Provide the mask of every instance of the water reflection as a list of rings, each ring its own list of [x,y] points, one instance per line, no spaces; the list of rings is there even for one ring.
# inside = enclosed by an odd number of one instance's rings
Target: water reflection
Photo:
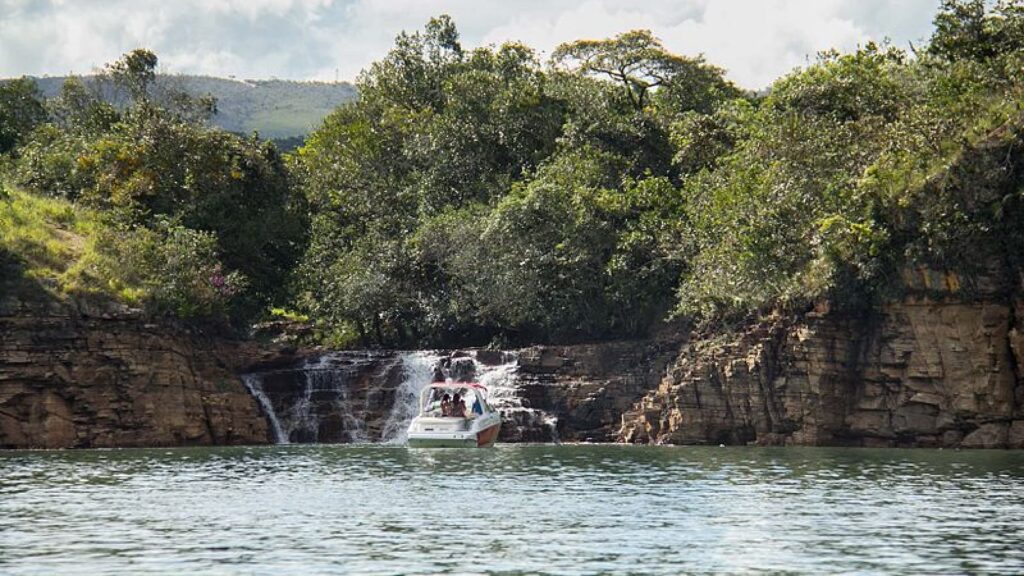
[[[1021,573],[1024,568],[1024,453],[841,449],[658,448],[618,446],[501,446],[493,450],[417,450],[386,446],[302,446],[0,453],[0,574],[184,572],[369,573],[447,572],[650,573],[779,571],[820,572]]]

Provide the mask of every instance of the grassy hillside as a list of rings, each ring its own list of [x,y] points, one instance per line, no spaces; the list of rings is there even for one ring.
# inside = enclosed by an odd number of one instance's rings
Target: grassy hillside
[[[257,130],[264,138],[279,140],[300,137],[311,131],[338,105],[356,98],[356,89],[350,83],[306,82],[283,80],[240,80],[188,75],[163,75],[159,80],[196,96],[211,95],[218,99],[218,113],[213,120],[216,125],[227,130],[247,134]],[[46,77],[37,79],[38,86],[45,96],[52,97],[58,93],[66,77]]]
[[[98,216],[94,211],[79,207],[64,199],[44,197],[8,188],[5,197],[0,199],[0,294],[13,293],[24,299],[33,300],[45,295],[58,296],[75,290],[75,280],[88,249],[92,237],[97,230]]]

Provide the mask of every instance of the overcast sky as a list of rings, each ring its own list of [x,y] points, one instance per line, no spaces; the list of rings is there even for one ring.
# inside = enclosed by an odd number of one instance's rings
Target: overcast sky
[[[351,80],[371,62],[385,54],[398,31],[419,29],[432,16],[448,12],[455,20],[466,48],[516,39],[548,54],[556,44],[581,38],[602,38],[635,28],[649,28],[674,52],[689,55],[704,53],[708,60],[727,69],[728,76],[743,87],[758,89],[830,46],[847,51],[869,40],[888,38],[901,47],[928,38],[937,0],[201,0],[0,0],[0,77],[89,72],[135,47],[149,47],[159,55],[162,71],[248,78],[333,79]]]

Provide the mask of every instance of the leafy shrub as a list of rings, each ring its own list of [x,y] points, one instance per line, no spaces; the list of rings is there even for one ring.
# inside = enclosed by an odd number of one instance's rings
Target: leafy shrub
[[[163,221],[153,228],[114,226],[101,228],[93,238],[86,255],[73,272],[78,288],[87,291],[110,293],[127,302],[144,306],[152,311],[188,319],[223,320],[229,316],[232,298],[245,289],[246,279],[236,271],[227,271],[218,258],[216,237],[211,233],[193,230]]]
[[[290,270],[304,248],[306,228],[304,198],[294,193],[284,161],[272,144],[211,129],[205,123],[213,105],[209,100],[154,87],[156,56],[147,50],[135,50],[113,64],[88,87],[73,77],[66,82],[59,96],[47,103],[49,121],[24,134],[11,170],[13,181],[20,187],[42,195],[67,199],[104,213],[111,228],[100,236],[100,253],[121,253],[120,244],[133,245],[142,252],[136,260],[125,260],[138,267],[139,279],[120,278],[112,267],[107,273],[120,295],[135,302],[145,296],[162,312],[175,311],[188,316],[219,315],[226,303],[200,289],[207,285],[173,268],[173,253],[147,250],[147,227],[162,240],[183,243],[181,248],[189,248],[188,238],[167,227],[166,221],[204,236],[186,253],[197,265],[215,258],[228,270],[236,270],[248,280],[229,284],[232,317],[241,323],[263,312],[272,301],[285,298]],[[124,89],[131,99],[123,109],[115,109],[95,92],[107,80],[110,87]],[[162,266],[180,281],[182,287],[164,286],[151,277]],[[212,277],[235,278],[203,264],[196,273]],[[190,294],[199,299],[192,306],[183,298]]]

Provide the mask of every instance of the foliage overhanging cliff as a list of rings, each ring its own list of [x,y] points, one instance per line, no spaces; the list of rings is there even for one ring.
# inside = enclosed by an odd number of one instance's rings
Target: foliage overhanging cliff
[[[360,99],[337,108],[294,154],[283,156],[271,145],[209,128],[211,102],[152,87],[157,56],[140,49],[108,67],[106,74],[130,104],[116,109],[73,78],[54,99],[42,99],[28,79],[0,85],[0,151],[9,192],[0,204],[0,222],[19,220],[0,231],[0,265],[8,291],[33,286],[53,296],[86,293],[145,307],[155,313],[243,326],[275,309],[309,316],[323,340],[342,345],[410,345],[579,340],[643,335],[672,315],[710,322],[772,308],[803,309],[821,299],[846,308],[866,307],[904,290],[900,271],[919,266],[956,271],[966,299],[984,278],[1015,278],[1024,251],[1022,150],[1024,123],[1024,8],[1019,1],[948,0],[942,4],[931,43],[914,53],[871,43],[850,54],[823,53],[816,63],[777,80],[763,96],[746,93],[726,81],[722,70],[701,59],[670,54],[648,31],[629,31],[611,39],[565,43],[543,64],[530,48],[517,44],[466,50],[449,18],[432,19],[422,32],[400,35],[390,53],[363,73],[356,84]]]

